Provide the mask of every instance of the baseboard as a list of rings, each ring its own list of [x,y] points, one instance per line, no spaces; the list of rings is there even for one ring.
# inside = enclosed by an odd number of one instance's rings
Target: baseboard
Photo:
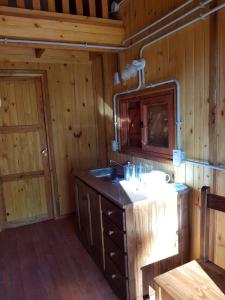
[[[58,220],[70,217],[75,216],[75,212],[71,212],[73,213],[69,213],[58,216],[53,219]]]
[[[48,216],[44,215],[43,216],[33,217],[25,219],[20,219],[22,220],[8,222],[5,224],[5,228],[3,229],[14,228],[19,227],[32,224],[41,222],[50,220]]]

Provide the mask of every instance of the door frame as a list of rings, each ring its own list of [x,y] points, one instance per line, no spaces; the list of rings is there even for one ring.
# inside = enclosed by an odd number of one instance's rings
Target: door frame
[[[53,135],[51,119],[51,115],[48,86],[47,71],[43,70],[6,69],[5,69],[0,69],[0,80],[2,77],[7,78],[39,78],[41,82],[41,91],[43,108],[44,126],[45,124],[46,141],[48,149],[49,172],[50,180],[50,189],[51,199],[46,198],[48,210],[48,219],[52,219],[57,217],[60,215],[60,211],[58,195],[58,189],[56,171],[55,159],[54,152]],[[3,211],[2,215],[0,211],[0,231],[7,227],[5,205],[3,191],[3,181],[0,177],[0,209]]]

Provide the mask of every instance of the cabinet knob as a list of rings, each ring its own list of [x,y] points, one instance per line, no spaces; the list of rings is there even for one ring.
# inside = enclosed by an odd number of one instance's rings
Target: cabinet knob
[[[107,211],[107,215],[110,216],[113,214],[113,211]]]
[[[110,252],[109,256],[110,254],[110,257],[112,257],[116,255],[116,252]]]
[[[113,279],[115,279],[116,278],[116,274],[112,274],[111,277]]]
[[[113,235],[114,233],[113,229],[112,231],[111,229],[108,233],[109,236]]]

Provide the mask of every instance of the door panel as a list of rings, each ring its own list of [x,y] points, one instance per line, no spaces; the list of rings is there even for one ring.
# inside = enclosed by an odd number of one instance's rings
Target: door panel
[[[47,143],[46,128],[44,116],[44,96],[41,76],[25,76],[0,77],[0,175],[0,179],[2,183],[2,191],[5,210],[5,218],[8,223],[16,223],[27,222],[52,216],[52,198],[48,151],[42,151],[47,148]]]
[[[41,146],[39,132],[16,133],[4,134],[0,134],[0,139],[1,143],[0,154],[1,159],[0,162],[0,172],[1,176],[6,175],[12,174],[29,172],[43,170],[43,165],[41,151]]]
[[[0,126],[6,126],[27,125],[38,124],[38,116],[37,111],[38,111],[36,98],[36,94],[35,79],[28,79],[6,80],[2,79],[0,83],[0,94],[1,98],[2,106],[0,110]]]
[[[39,177],[35,178],[29,178],[22,180],[18,180],[6,182],[3,183],[3,190],[6,207],[5,206],[6,212],[6,218],[8,222],[18,220],[25,220],[32,219],[36,217],[47,217],[47,212],[46,197],[44,177]]]

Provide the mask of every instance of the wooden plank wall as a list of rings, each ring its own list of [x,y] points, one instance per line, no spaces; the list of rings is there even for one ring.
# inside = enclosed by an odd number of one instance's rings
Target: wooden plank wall
[[[225,57],[224,59],[225,43],[224,29],[225,23],[225,11],[221,11],[218,15],[218,81],[219,83],[217,88],[218,96],[216,114],[216,139],[217,149],[216,161],[220,164],[225,164],[225,113],[225,72],[224,74],[225,66]],[[215,259],[217,263],[225,267],[225,221],[224,214],[220,213],[217,213],[216,218],[216,240]],[[224,186],[225,178],[225,172],[216,172],[215,177],[215,182],[216,186],[215,188],[217,193],[223,196],[225,195],[225,184]]]
[[[57,178],[58,188],[58,195],[60,215],[64,215],[73,211],[74,204],[73,193],[74,193],[71,178],[71,171],[76,168],[92,168],[106,164],[106,156],[103,149],[99,147],[98,140],[98,133],[104,138],[104,128],[102,124],[103,105],[102,100],[102,89],[100,77],[101,73],[96,76],[96,72],[101,72],[101,59],[97,56],[91,60],[88,53],[82,52],[55,50],[46,50],[40,59],[36,59],[34,49],[12,48],[6,48],[2,47],[0,50],[0,69],[24,69],[29,70],[33,69],[46,70],[48,79],[49,101],[50,101],[54,148]],[[99,148],[101,152],[99,156]]]
[[[75,0],[73,3],[68,0],[61,0],[61,5],[63,6],[58,5],[58,0],[48,0],[44,2],[37,0],[31,0],[32,3],[28,3],[24,0],[16,0],[14,2],[7,0],[0,0],[0,6],[6,6],[26,9],[39,10],[51,12],[56,12],[66,14],[86,16],[102,18],[107,19],[109,18],[109,13],[110,1],[106,0]],[[32,4],[32,9],[30,5],[30,4]]]
[[[146,49],[144,56],[147,62],[146,73],[146,82],[156,82],[175,78],[180,81],[181,87],[182,135],[182,144],[187,157],[199,160],[212,160],[216,163],[225,165],[225,102],[224,98],[225,92],[225,61],[224,57],[225,45],[224,31],[225,25],[225,10],[218,12],[217,28],[213,28],[216,21],[209,17],[202,22],[194,25]],[[225,196],[225,172],[213,172],[206,168],[188,165],[176,169],[170,164],[165,164],[142,160],[147,165],[172,173],[176,181],[185,182],[193,189],[190,201],[190,216],[192,237],[191,258],[199,258],[200,250],[200,190],[203,185],[209,185],[212,191],[221,195]],[[127,34],[133,33],[155,19],[181,4],[181,1],[147,0],[131,0],[126,3],[126,7],[121,16],[125,23]],[[121,69],[125,64],[138,57],[139,47],[126,54],[120,55],[119,63],[114,55],[104,54],[105,83],[108,87],[105,95],[106,103],[107,137],[109,158],[123,161],[128,159],[138,161],[139,159],[111,152],[111,142],[113,138],[112,99],[111,93],[116,91],[112,84],[113,74],[119,64]],[[216,247],[214,261],[225,268],[225,223],[224,215],[217,214],[215,220],[216,231],[215,238]],[[215,126],[215,130],[209,130],[209,124],[212,124],[212,102],[210,98],[212,91],[211,80],[215,69],[220,83],[216,85],[217,99]],[[217,45],[212,46],[212,32],[218,31],[219,52],[217,58],[214,52]],[[212,159],[212,143],[216,143],[216,150]],[[136,82],[130,82],[127,86],[134,86]],[[215,62],[211,61],[214,56]],[[214,64],[219,65],[217,69]],[[120,89],[124,90],[125,86]]]

